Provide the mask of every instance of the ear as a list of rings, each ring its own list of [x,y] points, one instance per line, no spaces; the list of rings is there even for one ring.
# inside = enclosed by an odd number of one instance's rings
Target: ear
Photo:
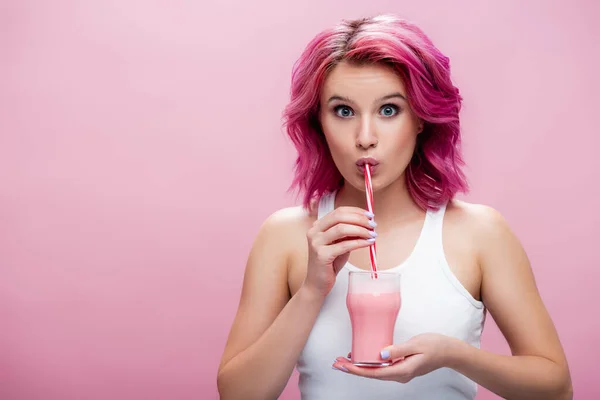
[[[420,134],[424,129],[424,121],[421,119],[419,119],[418,124],[417,134]]]

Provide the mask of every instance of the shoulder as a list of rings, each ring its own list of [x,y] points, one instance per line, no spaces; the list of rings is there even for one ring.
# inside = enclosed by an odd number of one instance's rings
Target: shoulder
[[[459,200],[454,200],[448,204],[447,210],[451,215],[455,215],[459,218],[466,222],[479,234],[499,234],[506,230],[510,230],[509,224],[503,215],[497,210],[489,205],[470,203]]]
[[[298,240],[305,240],[306,233],[310,228],[316,219],[316,213],[299,206],[283,208],[275,211],[264,220],[259,230],[256,241],[259,243],[264,242],[268,242],[276,246],[281,250],[288,250],[294,247]]]
[[[520,243],[513,232],[504,216],[497,210],[489,205],[470,203],[459,200],[453,200],[447,206],[447,220],[469,238],[471,239],[474,248],[480,257],[484,257],[492,251],[501,248],[511,248],[520,247]]]
[[[277,210],[265,218],[256,235],[249,254],[245,273],[246,279],[250,282],[261,281],[266,273],[275,280],[278,276],[283,286],[286,281],[289,268],[299,250],[306,247],[306,232],[312,225],[311,221],[312,215],[301,207],[289,207]]]
[[[270,232],[276,232],[280,233],[288,231],[295,231],[310,227],[316,218],[316,214],[315,213],[300,206],[296,206],[292,207],[287,207],[275,211],[265,219],[260,230],[266,230]]]
[[[460,200],[452,200],[447,206],[447,211],[448,217],[464,223],[481,233],[485,231],[502,229],[507,227],[507,222],[501,213],[497,210],[490,206],[482,204],[471,203]]]

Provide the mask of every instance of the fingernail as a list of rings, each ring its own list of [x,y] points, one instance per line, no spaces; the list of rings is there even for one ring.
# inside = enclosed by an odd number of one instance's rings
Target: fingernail
[[[369,225],[374,228],[378,225],[377,224],[374,220],[369,220]]]
[[[374,238],[378,236],[378,234],[374,231],[369,231],[370,235]]]
[[[368,241],[366,242],[374,243],[375,242],[375,238],[370,238],[366,240]]]
[[[367,212],[366,210],[365,215],[368,217],[372,219],[373,217],[374,219],[374,214],[372,212],[368,211]]]
[[[390,357],[390,353],[389,350],[382,350],[380,354],[381,354],[381,358],[384,359],[388,359]]]
[[[342,366],[343,367],[340,367],[341,370],[345,372],[349,372],[349,370]]]

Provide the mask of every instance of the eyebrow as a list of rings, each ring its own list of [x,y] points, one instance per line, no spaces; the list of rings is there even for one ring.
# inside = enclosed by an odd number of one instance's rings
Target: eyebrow
[[[394,98],[400,98],[406,101],[406,97],[400,93],[396,92],[385,96],[377,100],[378,101],[383,101],[388,100]],[[344,96],[336,95],[334,95],[328,99],[328,103],[338,100],[339,101],[343,101],[351,103],[353,101],[349,98]]]

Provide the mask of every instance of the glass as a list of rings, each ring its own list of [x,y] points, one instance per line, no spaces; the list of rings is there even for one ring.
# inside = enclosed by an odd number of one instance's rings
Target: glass
[[[391,365],[391,360],[383,360],[380,355],[382,349],[393,344],[393,338],[394,328],[401,305],[401,278],[399,273],[384,271],[379,271],[375,273],[371,271],[350,271],[349,276],[348,289],[346,302],[352,326],[352,339],[351,360],[354,365],[360,366],[379,367]]]

